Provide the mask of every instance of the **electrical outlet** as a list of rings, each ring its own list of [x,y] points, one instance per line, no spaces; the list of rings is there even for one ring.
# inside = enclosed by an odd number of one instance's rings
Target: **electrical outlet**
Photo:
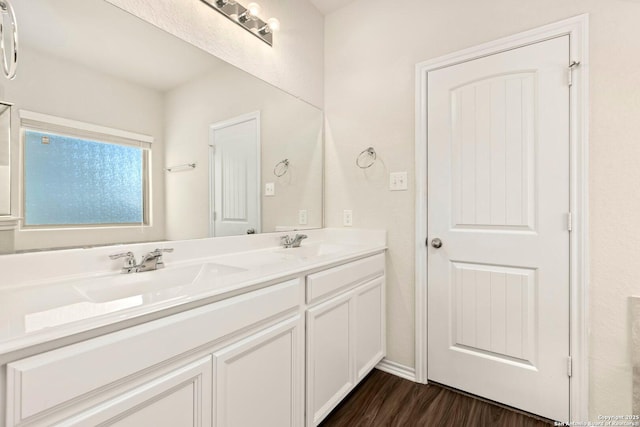
[[[408,181],[407,172],[391,172],[389,178],[389,187],[390,191],[404,191],[408,189],[407,179]]]
[[[299,210],[299,216],[298,221],[300,225],[307,225],[308,218],[307,211],[308,210]]]
[[[275,196],[275,184],[272,182],[267,182],[269,183],[265,183],[265,191],[264,195],[267,196]]]
[[[352,210],[344,210],[343,215],[343,225],[347,227],[351,227],[353,224],[353,214]]]

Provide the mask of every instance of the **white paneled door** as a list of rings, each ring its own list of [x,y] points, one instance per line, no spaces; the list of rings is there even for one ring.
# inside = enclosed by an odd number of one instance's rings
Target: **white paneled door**
[[[210,235],[215,237],[235,235],[259,233],[261,225],[260,212],[260,191],[259,172],[260,168],[259,117],[257,113],[247,115],[211,126],[210,149],[210,189],[211,193],[210,198]]]
[[[563,36],[429,72],[428,81],[428,379],[556,420],[569,420],[569,190],[570,186],[569,129],[569,36]]]

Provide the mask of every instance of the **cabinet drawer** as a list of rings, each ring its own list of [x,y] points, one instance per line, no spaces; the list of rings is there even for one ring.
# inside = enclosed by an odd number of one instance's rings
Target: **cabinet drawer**
[[[323,298],[357,285],[361,283],[383,275],[385,267],[385,254],[379,254],[343,265],[314,274],[308,275],[306,279],[306,303],[315,303]]]
[[[54,421],[53,424],[68,427],[86,427],[104,425],[123,427],[136,426],[170,427],[181,426],[205,427],[211,425],[212,357],[208,356],[186,365],[179,364],[171,367],[169,371],[119,395],[84,410],[60,422]],[[46,421],[41,425],[52,425]]]
[[[86,394],[123,379],[194,349],[213,343],[266,319],[299,308],[301,287],[299,279],[287,282],[174,315],[11,363],[7,365],[7,411],[8,425],[18,424],[34,416],[79,398]]]

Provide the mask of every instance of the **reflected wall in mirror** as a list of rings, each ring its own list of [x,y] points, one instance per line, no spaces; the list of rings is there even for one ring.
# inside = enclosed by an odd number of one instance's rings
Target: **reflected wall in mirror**
[[[0,102],[0,216],[7,216],[11,214],[10,203],[10,138],[11,132],[10,128],[11,124],[11,105]]]
[[[121,10],[103,0],[34,0],[14,5],[20,23],[21,61],[16,80],[0,82],[0,95],[13,104],[11,150],[0,143],[0,212],[10,193],[12,215],[23,218],[15,234],[14,251],[134,242],[201,238],[226,235],[322,227],[322,184],[323,178],[322,111]],[[278,178],[273,169],[282,159],[289,159],[288,171]],[[8,185],[8,166],[2,171],[10,156],[11,192]],[[265,195],[265,187],[273,186],[273,195]]]

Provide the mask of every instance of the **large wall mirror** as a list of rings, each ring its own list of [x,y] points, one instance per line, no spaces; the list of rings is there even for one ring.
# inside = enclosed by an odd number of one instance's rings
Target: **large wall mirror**
[[[322,111],[102,0],[32,0],[16,2],[15,7],[20,26],[20,61],[17,78],[0,82],[1,99],[13,104],[11,114],[11,214],[21,217],[14,244],[15,252],[46,249],[134,242],[201,238],[322,227],[323,156]],[[0,168],[7,163],[4,152],[0,147]]]

